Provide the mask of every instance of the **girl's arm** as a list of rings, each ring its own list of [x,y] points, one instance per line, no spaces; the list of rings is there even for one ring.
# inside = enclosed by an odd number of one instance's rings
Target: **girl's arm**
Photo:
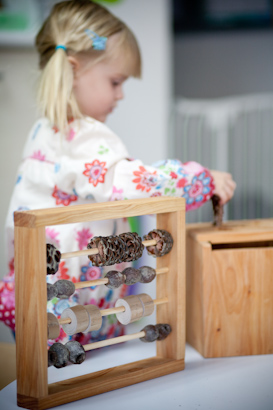
[[[144,165],[140,160],[127,161],[123,160],[116,164],[113,182],[113,190],[112,199],[129,199],[141,197],[156,196],[171,196],[184,197],[186,201],[186,210],[192,210],[199,207],[211,198],[215,191],[215,186],[212,174],[208,169],[195,162],[182,163],[178,160],[165,160],[150,166]]]
[[[92,126],[86,125],[86,129],[80,132],[78,137],[70,142],[71,146],[70,157],[64,157],[64,162],[60,165],[58,181],[58,187],[65,192],[70,193],[72,187],[75,195],[82,199],[104,202],[110,200],[132,199],[155,196],[169,196],[184,197],[186,201],[186,210],[196,209],[209,200],[214,193],[219,195],[223,204],[232,197],[236,185],[229,174],[209,170],[196,162],[189,162],[183,163],[178,160],[164,160],[152,165],[146,165],[140,160],[128,160],[128,152],[118,137],[114,134],[103,124],[96,122]]]

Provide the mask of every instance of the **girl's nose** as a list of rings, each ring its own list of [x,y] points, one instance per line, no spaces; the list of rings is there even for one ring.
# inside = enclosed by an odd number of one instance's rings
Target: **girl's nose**
[[[122,87],[121,86],[117,88],[116,99],[119,100],[123,99],[124,97],[124,95]]]

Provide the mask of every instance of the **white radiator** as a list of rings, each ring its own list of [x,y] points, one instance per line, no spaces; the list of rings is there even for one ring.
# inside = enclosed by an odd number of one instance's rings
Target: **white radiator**
[[[192,100],[181,98],[176,101],[174,109],[174,157],[184,161],[194,160],[201,163],[208,168],[231,172],[237,185],[234,197],[225,208],[224,219],[245,219],[273,217],[273,185],[272,181],[273,173],[273,94],[263,94],[213,100]],[[200,222],[212,220],[212,207],[210,203],[197,210],[187,213],[187,222]]]

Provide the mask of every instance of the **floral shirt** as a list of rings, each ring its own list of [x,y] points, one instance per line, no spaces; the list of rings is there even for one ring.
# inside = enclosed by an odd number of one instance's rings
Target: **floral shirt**
[[[14,252],[13,215],[14,211],[65,206],[88,203],[156,196],[177,196],[186,198],[186,210],[195,209],[211,198],[214,188],[212,177],[209,171],[195,162],[182,163],[178,160],[165,160],[152,165],[145,165],[138,159],[130,159],[126,148],[119,138],[105,125],[88,117],[70,122],[67,134],[62,136],[56,127],[52,127],[46,118],[38,120],[32,129],[24,149],[22,162],[20,166],[6,221],[6,236],[8,255],[9,273],[0,283],[0,319],[14,330],[15,326],[14,311],[14,269],[13,264]],[[58,225],[46,228],[47,243],[52,243],[62,252],[85,249],[92,236],[104,236],[122,233],[131,230],[126,219],[111,221],[98,221],[79,224]],[[102,309],[112,307],[118,297],[122,297],[128,292],[125,285],[114,291],[102,286],[78,290],[70,299],[59,299],[55,298],[48,302],[48,310],[59,317],[64,308],[77,304],[95,303]],[[87,257],[81,257],[61,261],[58,272],[53,276],[48,275],[47,281],[52,283],[60,279],[68,279],[74,282],[100,278],[113,266],[106,269],[94,267]],[[99,331],[72,336],[83,343],[123,334],[124,330],[112,315],[103,318],[103,326]],[[65,341],[67,337],[62,330],[58,340]],[[121,271],[128,265],[123,263],[116,268]]]

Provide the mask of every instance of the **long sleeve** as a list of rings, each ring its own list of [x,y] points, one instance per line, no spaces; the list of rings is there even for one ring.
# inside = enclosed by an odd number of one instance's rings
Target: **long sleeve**
[[[186,201],[186,210],[196,209],[211,198],[214,188],[213,180],[209,170],[195,162],[188,162],[183,164],[178,160],[165,160],[152,165],[144,165],[141,160],[129,160],[127,151],[119,138],[108,129],[105,125],[98,123],[92,125],[84,123],[86,128],[81,127],[81,132],[72,149],[70,157],[64,157],[60,166],[59,185],[61,189],[68,192],[72,190],[82,199],[93,199],[97,202],[102,202],[110,200],[130,199],[154,196],[173,196],[184,197]]]
[[[188,162],[183,164],[178,160],[165,160],[153,165],[144,165],[140,159],[129,160],[129,155],[123,143],[107,126],[95,120],[87,119],[71,122],[68,135],[62,137],[50,127],[47,120],[43,119],[33,128],[24,152],[23,161],[19,170],[17,182],[11,203],[10,214],[19,209],[31,209],[47,207],[74,205],[90,202],[105,202],[111,200],[140,198],[154,196],[171,196],[184,197],[186,201],[186,210],[196,209],[211,198],[214,188],[213,180],[209,170],[194,162]]]
[[[213,193],[214,187],[212,176],[208,170],[195,162],[188,162],[183,164],[178,160],[167,160],[157,163],[152,166],[143,165],[140,160],[129,161],[123,160],[118,163],[115,170],[113,189],[113,200],[116,195],[119,199],[128,198],[132,199],[134,198],[152,196],[171,196],[184,197],[186,201],[186,210],[192,210],[197,208],[210,199]]]

